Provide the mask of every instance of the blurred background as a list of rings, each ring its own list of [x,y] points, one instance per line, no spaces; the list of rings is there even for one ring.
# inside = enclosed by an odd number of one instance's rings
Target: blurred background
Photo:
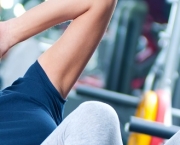
[[[143,96],[152,98],[152,91],[158,96],[157,90],[167,88],[170,90],[170,100],[165,108],[173,108],[180,109],[179,85],[180,81],[179,76],[179,57],[174,54],[168,53],[174,51],[169,47],[176,43],[180,40],[177,38],[173,41],[171,37],[175,36],[175,30],[174,26],[177,7],[178,0],[119,0],[115,11],[109,26],[100,43],[92,57],[76,83],[69,95],[69,100],[66,106],[65,115],[66,116],[81,103],[88,100],[95,100],[102,101],[111,105],[116,110],[121,121],[121,130],[124,144],[134,144],[129,142],[129,132],[124,130],[125,124],[129,121],[129,117],[135,114],[137,116],[145,119],[145,115],[138,116],[137,109],[143,110],[143,115],[146,111],[144,104],[139,108],[140,102],[142,100]],[[59,38],[70,23],[70,21],[55,26],[15,46],[1,59],[0,68],[0,90],[12,84],[12,82],[23,75],[31,64],[38,58],[38,56],[51,47],[52,44]],[[28,10],[45,1],[43,0],[0,0],[0,21],[4,21],[15,17],[19,17]],[[171,125],[180,125],[180,119],[173,117],[170,113],[169,121]],[[153,110],[152,102],[156,102],[152,99],[146,103],[150,106],[150,110]],[[78,88],[82,86],[89,86],[90,88],[81,89]],[[164,117],[161,122],[163,123],[168,120]],[[151,141],[151,145],[161,145],[153,142]],[[180,112],[178,109],[176,116],[180,116]],[[143,145],[150,145],[149,143],[144,142]],[[135,145],[140,145],[135,140]],[[153,114],[148,114],[146,119],[150,116]],[[168,68],[173,71],[169,72],[168,73]],[[170,74],[170,78],[165,74]],[[154,111],[157,115],[158,110]],[[167,82],[171,82],[171,84],[166,84]],[[156,118],[151,121],[157,121]],[[85,45],[83,49],[87,49]],[[151,91],[151,93],[147,93],[145,92]],[[176,25],[180,24],[178,21]],[[171,66],[174,66],[172,70]]]

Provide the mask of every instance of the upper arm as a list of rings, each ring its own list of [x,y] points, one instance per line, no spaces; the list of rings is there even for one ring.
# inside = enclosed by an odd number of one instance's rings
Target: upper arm
[[[62,95],[65,98],[71,88],[77,79],[87,63],[98,44],[107,26],[113,10],[115,4],[113,1],[109,4],[104,3],[100,0],[93,3],[91,8],[81,15],[74,19],[67,29],[61,37],[52,47],[39,57],[38,61],[45,71],[51,81],[56,88]],[[113,0],[106,0],[111,1]]]

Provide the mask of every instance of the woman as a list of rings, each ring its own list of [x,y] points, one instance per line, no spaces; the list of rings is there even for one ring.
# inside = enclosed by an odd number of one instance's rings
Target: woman
[[[0,145],[37,145],[42,143],[44,145],[52,145],[56,144],[63,145],[122,145],[120,133],[119,120],[114,110],[108,105],[98,102],[87,102],[82,104],[63,121],[62,120],[62,114],[67,95],[73,85],[79,76],[95,49],[102,37],[104,32],[106,29],[111,17],[116,4],[116,0],[49,0],[28,11],[22,16],[0,23],[0,55],[3,56],[11,47],[20,42],[25,40],[34,35],[62,22],[69,20],[73,20],[67,29],[61,37],[52,47],[39,57],[37,61],[29,68],[24,77],[17,80],[9,87],[1,91],[0,92]]]

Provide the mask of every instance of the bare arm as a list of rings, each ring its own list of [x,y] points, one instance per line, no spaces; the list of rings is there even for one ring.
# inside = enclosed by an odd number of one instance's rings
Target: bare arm
[[[10,32],[14,39],[13,45],[30,37],[52,26],[67,20],[73,20],[67,29],[61,37],[52,47],[39,57],[38,61],[45,71],[51,81],[56,88],[62,95],[65,99],[69,91],[77,79],[87,63],[102,37],[111,17],[113,11],[115,6],[116,2],[115,0],[49,0],[25,13],[24,15],[18,18],[11,20],[10,30],[11,28],[12,32]]]

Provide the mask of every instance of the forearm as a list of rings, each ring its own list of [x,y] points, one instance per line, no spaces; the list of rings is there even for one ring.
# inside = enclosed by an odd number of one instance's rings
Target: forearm
[[[55,25],[65,21],[73,19],[77,17],[88,10],[90,6],[86,0],[49,0],[31,9],[21,16],[17,18],[9,20],[11,25],[10,24],[11,35],[13,40],[14,45],[17,43],[27,39],[28,38],[37,34],[38,33],[43,31]],[[77,3],[81,3],[80,5]],[[19,34],[24,34],[22,35]]]

